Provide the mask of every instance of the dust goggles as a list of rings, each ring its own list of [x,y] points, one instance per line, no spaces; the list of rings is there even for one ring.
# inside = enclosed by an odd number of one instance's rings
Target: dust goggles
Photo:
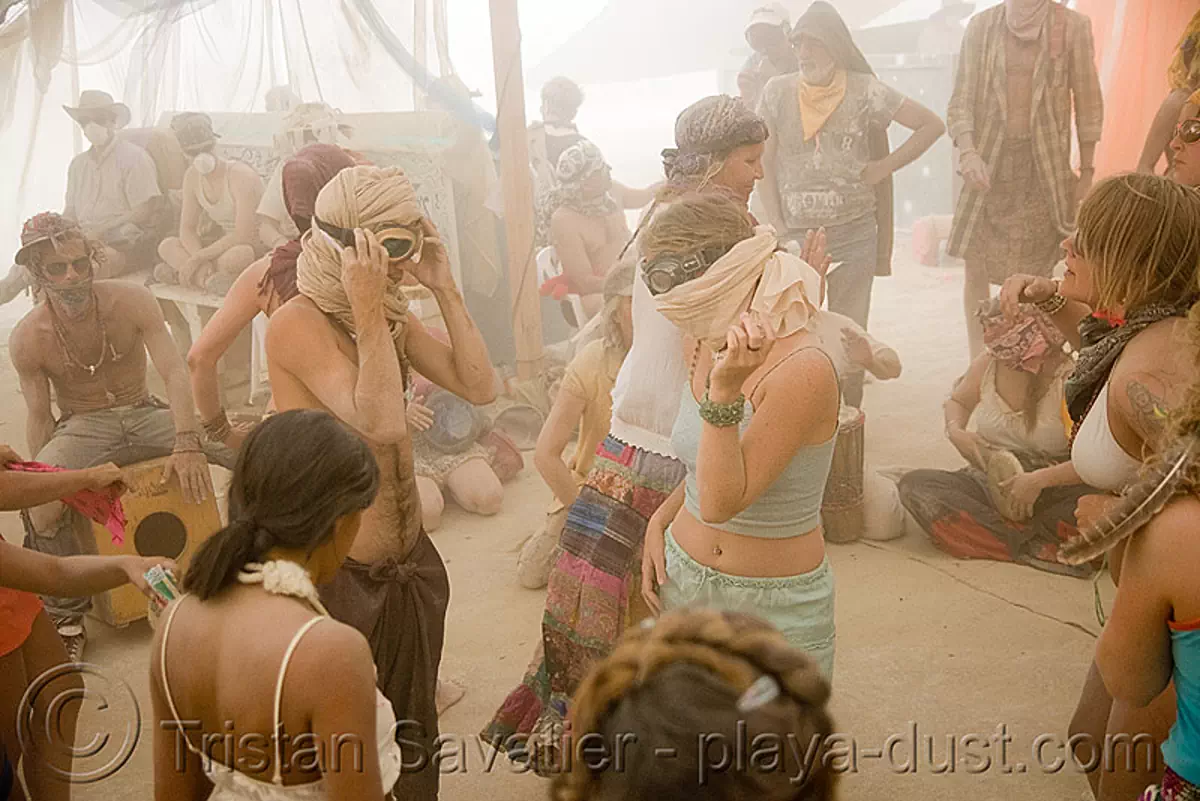
[[[1193,144],[1200,141],[1200,119],[1193,118],[1184,121],[1178,124],[1175,129],[1175,136],[1179,138],[1185,144]]]
[[[404,261],[412,258],[421,251],[424,243],[424,231],[419,220],[408,226],[391,226],[372,231],[392,261]],[[354,231],[327,223],[314,216],[313,220],[320,229],[336,242],[346,248],[353,249],[356,245]]]
[[[651,260],[642,259],[641,266],[644,281],[652,295],[660,295],[701,275],[728,252],[728,248],[715,247],[688,254],[668,253]]]

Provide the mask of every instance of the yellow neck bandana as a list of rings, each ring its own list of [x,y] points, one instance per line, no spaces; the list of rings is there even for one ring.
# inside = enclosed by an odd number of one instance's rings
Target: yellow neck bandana
[[[799,82],[799,101],[805,142],[812,140],[844,99],[847,86],[847,71],[839,68],[828,86],[812,86],[801,78]]]

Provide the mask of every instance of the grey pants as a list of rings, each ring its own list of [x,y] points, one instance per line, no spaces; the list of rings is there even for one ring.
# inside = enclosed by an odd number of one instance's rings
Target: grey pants
[[[174,421],[170,410],[155,401],[69,416],[58,424],[50,440],[35,457],[36,461],[70,469],[82,469],[114,460],[122,466],[169,455],[174,445],[175,433]],[[65,506],[63,513],[46,531],[36,531],[27,511],[22,513],[26,547],[37,552],[58,556],[69,556],[89,552],[80,541],[76,526],[78,513]],[[43,600],[48,613],[58,626],[80,623],[91,606],[91,598],[64,598],[44,596]],[[235,454],[227,448],[205,444],[208,461],[232,468]]]
[[[841,264],[829,274],[827,282],[828,307],[831,311],[845,315],[867,330],[872,291],[877,262],[878,224],[873,213],[862,218],[840,225],[826,227],[828,252],[834,263]],[[863,373],[859,371],[854,374],[841,377],[844,403],[859,408],[863,394]],[[787,238],[803,243],[807,230],[790,231]]]

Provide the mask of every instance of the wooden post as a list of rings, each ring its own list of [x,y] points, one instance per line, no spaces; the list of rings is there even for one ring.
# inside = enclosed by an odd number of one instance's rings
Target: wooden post
[[[424,69],[427,65],[427,0],[414,0],[414,46],[413,55],[418,65]],[[414,81],[413,94],[413,109],[419,111],[426,108],[426,97],[424,89]]]
[[[507,248],[518,378],[524,381],[541,373],[543,355],[539,289],[535,265],[533,188],[528,151],[520,44],[521,36],[516,0],[489,0],[497,103],[497,123],[500,140],[500,166]]]

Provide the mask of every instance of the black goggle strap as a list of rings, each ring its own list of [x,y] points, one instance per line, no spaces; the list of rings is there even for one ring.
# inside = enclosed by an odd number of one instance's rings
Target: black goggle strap
[[[655,273],[666,272],[670,273],[674,279],[673,286],[683,283],[700,275],[728,252],[726,248],[714,247],[698,252],[684,255],[678,254],[667,254],[652,261],[643,261],[642,269],[644,278],[652,293],[659,294],[668,290],[655,291],[650,276]]]

